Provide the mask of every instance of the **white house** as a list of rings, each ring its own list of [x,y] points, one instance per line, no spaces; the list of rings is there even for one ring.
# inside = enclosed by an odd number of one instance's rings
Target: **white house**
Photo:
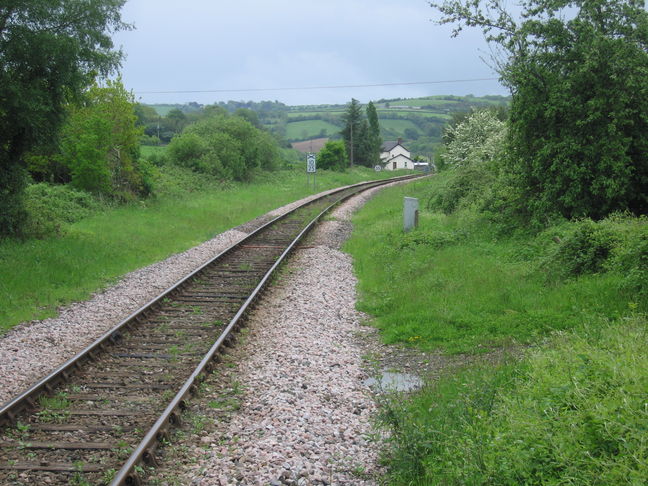
[[[414,163],[411,157],[411,153],[402,144],[402,139],[398,139],[398,141],[387,141],[382,144],[380,157],[384,170],[390,170],[407,169],[414,170]]]

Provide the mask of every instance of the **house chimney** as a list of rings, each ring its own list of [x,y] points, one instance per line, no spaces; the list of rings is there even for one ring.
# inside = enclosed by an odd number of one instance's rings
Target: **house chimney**
[[[397,141],[398,145],[402,145],[402,138],[399,137]]]

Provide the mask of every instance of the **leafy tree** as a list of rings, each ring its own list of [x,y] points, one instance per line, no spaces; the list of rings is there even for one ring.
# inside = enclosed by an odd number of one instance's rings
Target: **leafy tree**
[[[129,27],[121,22],[120,9],[126,0],[10,0],[0,3],[0,236],[17,235],[24,217],[21,195],[26,183],[25,154],[37,145],[45,145],[54,139],[64,119],[65,105],[91,83],[97,74],[105,75],[118,68],[122,53],[112,50],[111,33]]]
[[[379,162],[380,147],[382,143],[380,136],[380,130],[377,113],[373,103],[368,104],[366,110],[366,118],[364,115],[360,103],[353,98],[342,117],[344,127],[341,133],[346,144],[347,152],[350,157],[350,165],[357,164],[367,166],[372,166]]]
[[[453,167],[492,162],[503,156],[505,139],[507,133],[506,124],[498,119],[493,111],[487,110],[481,110],[471,114],[461,123],[448,129],[448,135],[452,142],[446,143],[446,149],[443,155],[444,163]]]
[[[135,194],[147,194],[150,190],[144,172],[138,163],[140,139],[144,129],[136,126],[137,119],[133,97],[123,86],[120,80],[106,82],[106,87],[92,86],[85,95],[85,100],[82,105],[71,109],[71,114],[61,133],[61,161],[70,171],[72,185],[76,188],[124,200],[132,199]]]
[[[344,141],[339,140],[337,141],[328,141],[320,151],[317,156],[317,162],[318,168],[340,171],[344,171],[348,164],[348,160]]]
[[[241,116],[231,116],[217,109],[216,114],[187,127],[182,134],[174,137],[168,148],[171,160],[177,164],[199,172],[208,174],[227,180],[248,180],[254,169],[272,170],[276,167],[278,158],[278,148],[276,142],[270,134],[256,128]]]
[[[187,119],[186,115],[178,108],[174,108],[168,112],[165,118],[168,123],[168,125],[174,133],[179,133],[183,130],[186,125]]]
[[[380,128],[377,111],[373,102],[369,102],[366,108],[366,112],[368,123],[368,136],[367,165],[370,166],[374,166],[380,162],[380,154],[382,143],[382,139],[380,133]]]
[[[262,128],[258,115],[255,111],[247,108],[238,108],[234,113],[235,116],[238,116],[246,120],[256,128]]]
[[[511,175],[514,201],[525,205],[533,219],[540,221],[548,214],[559,214],[565,217],[602,217],[613,211],[628,209],[636,213],[646,213],[648,209],[648,48],[648,16],[642,0],[525,0],[519,18],[506,11],[504,0],[449,0],[434,6],[445,15],[440,23],[456,23],[455,35],[465,26],[481,27],[488,40],[498,45],[506,58],[496,60],[501,79],[511,90],[513,96],[510,117],[510,154],[508,171]]]
[[[360,137],[361,123],[363,119],[361,106],[357,99],[352,99],[342,117],[344,127],[341,133],[345,142],[351,166],[353,166],[357,158],[357,154],[361,152],[360,145]]]

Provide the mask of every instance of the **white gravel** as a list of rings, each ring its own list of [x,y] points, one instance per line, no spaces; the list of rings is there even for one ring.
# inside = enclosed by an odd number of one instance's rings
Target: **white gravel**
[[[350,256],[338,249],[351,230],[350,217],[377,190],[371,190],[344,203],[332,215],[333,219],[320,224],[309,240],[307,249],[296,252],[283,276],[263,297],[257,309],[249,316],[247,337],[231,354],[228,364],[217,369],[208,382],[216,387],[199,399],[203,403],[191,412],[216,419],[216,424],[199,441],[206,450],[196,447],[191,438],[177,445],[192,450],[199,461],[180,470],[177,458],[170,458],[159,480],[172,478],[181,484],[206,485],[265,485],[296,484],[373,485],[381,473],[377,461],[380,444],[369,439],[374,432],[370,418],[376,409],[370,391],[362,382],[368,377],[362,366],[362,350],[356,337],[363,315],[355,310],[355,280]],[[207,404],[219,401],[232,380],[241,385],[240,407],[224,419],[214,415]]]

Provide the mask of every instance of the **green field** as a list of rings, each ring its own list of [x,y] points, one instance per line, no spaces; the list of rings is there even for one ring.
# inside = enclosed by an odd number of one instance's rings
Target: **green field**
[[[444,113],[440,113],[432,111],[426,110],[407,110],[385,109],[378,109],[377,112],[380,120],[386,119],[380,117],[388,116],[391,114],[405,117],[418,116],[426,118],[432,118],[437,119],[441,122],[451,119],[451,115]]]
[[[140,148],[140,154],[143,158],[147,158],[153,155],[163,155],[167,147],[162,145],[158,146],[148,146],[142,145]]]
[[[295,118],[305,116],[317,116],[326,114],[327,115],[339,116],[343,114],[344,110],[340,109],[332,110],[326,110],[324,109],[320,111],[311,111],[313,110],[305,111],[292,111],[288,112],[288,118]]]
[[[429,97],[415,98],[391,101],[389,102],[391,106],[410,106],[415,107],[422,106],[449,107],[453,105],[462,104],[467,102],[472,103],[486,105],[497,105],[501,104],[501,100],[492,99],[480,97],[461,97],[461,99],[446,99],[446,96],[431,96]]]
[[[403,134],[406,129],[412,129],[419,133],[421,132],[419,128],[412,122],[408,120],[399,120],[385,119],[379,121],[380,125],[382,129],[390,130],[398,133]]]
[[[322,120],[310,120],[308,121],[288,122],[286,129],[286,137],[290,140],[305,140],[317,137],[324,131],[323,136],[330,136],[339,132],[341,128]]]

